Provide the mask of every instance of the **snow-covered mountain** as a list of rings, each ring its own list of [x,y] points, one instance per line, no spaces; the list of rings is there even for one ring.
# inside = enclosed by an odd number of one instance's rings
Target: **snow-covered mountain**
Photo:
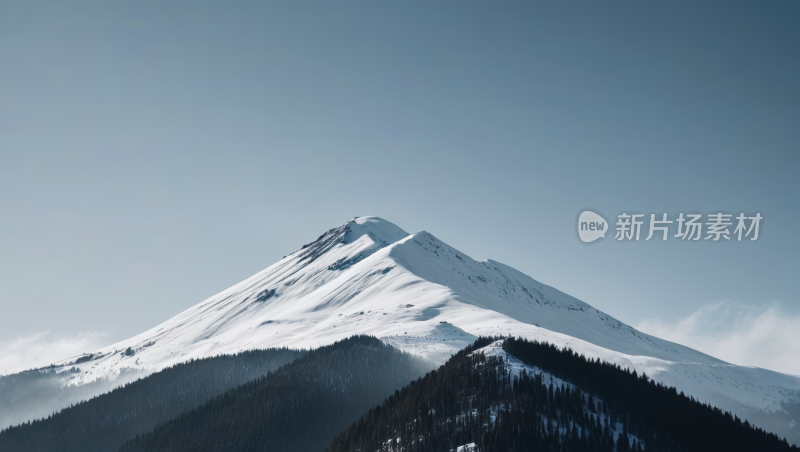
[[[73,357],[56,364],[63,372],[77,365],[81,370],[72,381],[78,384],[104,376],[115,376],[123,367],[156,370],[185,360],[255,348],[279,347],[312,348],[357,334],[373,335],[399,348],[441,362],[480,335],[514,335],[550,342],[642,372],[700,400],[743,415],[749,410],[782,411],[782,403],[800,403],[800,377],[757,368],[732,365],[693,349],[644,334],[583,302],[539,282],[510,267],[491,260],[477,262],[425,231],[410,235],[392,223],[376,217],[359,217],[321,235],[318,239],[257,274],[141,334],[85,356]]]

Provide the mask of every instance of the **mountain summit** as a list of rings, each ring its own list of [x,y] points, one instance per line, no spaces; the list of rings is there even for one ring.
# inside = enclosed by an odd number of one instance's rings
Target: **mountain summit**
[[[56,364],[64,372],[77,364],[92,371],[75,375],[76,384],[102,377],[112,377],[125,368],[157,370],[190,359],[256,348],[279,347],[314,348],[356,335],[372,335],[396,347],[441,363],[480,336],[519,336],[568,347],[580,353],[634,369],[703,401],[743,415],[751,409],[782,413],[786,404],[800,404],[800,377],[760,369],[732,365],[692,349],[639,332],[599,310],[494,260],[476,261],[424,231],[411,235],[392,223],[377,217],[358,217],[328,231],[270,267],[141,334],[85,356],[71,358]]]

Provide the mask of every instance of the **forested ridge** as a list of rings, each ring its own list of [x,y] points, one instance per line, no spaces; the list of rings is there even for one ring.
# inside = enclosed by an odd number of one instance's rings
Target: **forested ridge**
[[[414,452],[421,451],[451,451],[462,445],[474,444],[480,452],[499,451],[586,451],[767,451],[798,450],[776,436],[754,428],[745,422],[654,382],[645,376],[547,344],[510,338],[503,342],[504,350],[515,357],[546,372],[514,374],[502,358],[472,352],[491,343],[497,338],[481,338],[472,345],[456,355],[440,368],[396,392],[380,405],[375,407],[332,441],[326,452],[370,451]],[[550,375],[569,383],[553,384]]]
[[[551,344],[509,337],[503,344],[504,350],[528,364],[533,365],[573,383],[585,391],[600,398],[612,401],[614,406],[636,420],[637,433],[652,444],[658,444],[657,437],[670,437],[673,442],[689,450],[723,450],[727,451],[790,450],[788,443],[777,436],[710,405],[698,402],[693,397],[677,392],[676,388],[663,385],[648,377],[606,362],[586,358],[568,349],[563,350]]]
[[[44,452],[49,451],[113,451],[118,449],[122,443],[138,434],[144,433],[175,416],[200,404],[230,388],[252,380],[296,359],[304,356],[306,352],[283,348],[275,349],[245,351],[234,355],[225,355],[194,360],[179,364],[117,388],[107,393],[73,405],[43,419],[28,422],[0,431],[0,451]]]
[[[334,436],[373,406],[383,400],[395,390],[424,374],[435,366],[428,362],[398,350],[373,337],[355,336],[348,339],[310,351],[307,356],[253,381],[232,389],[189,412],[185,413],[153,430],[126,443],[120,450],[125,452],[144,451],[283,451],[322,451]]]
[[[307,352],[284,349],[259,350],[196,360],[180,364],[68,408],[52,416],[0,431],[0,451],[206,451],[449,452],[471,443],[481,452],[504,451],[614,452],[665,451],[797,451],[796,447],[719,409],[705,405],[643,375],[545,343],[512,338],[480,338],[434,371],[431,363],[398,350],[373,337],[357,336]],[[491,348],[502,356],[489,356],[475,351],[496,342]],[[521,362],[530,367],[520,372]]]

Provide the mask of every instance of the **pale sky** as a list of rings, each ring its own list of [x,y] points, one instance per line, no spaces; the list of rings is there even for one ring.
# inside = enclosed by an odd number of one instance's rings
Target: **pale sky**
[[[413,233],[424,229],[477,260],[493,258],[593,305],[627,323],[733,361],[795,372],[780,355],[800,341],[800,299],[795,285],[800,262],[798,188],[800,129],[800,6],[795,2],[546,3],[430,2],[89,2],[2,2],[0,14],[0,355],[44,358],[46,350],[64,352],[65,344],[91,348],[137,334],[264,268],[333,227],[359,215],[378,215]],[[760,212],[764,218],[758,242],[684,243],[676,240],[582,245],[575,238],[575,216],[587,206],[613,217],[620,212]],[[697,319],[715,318],[723,307],[736,321],[703,323]],[[747,342],[739,336],[767,332],[780,337]]]

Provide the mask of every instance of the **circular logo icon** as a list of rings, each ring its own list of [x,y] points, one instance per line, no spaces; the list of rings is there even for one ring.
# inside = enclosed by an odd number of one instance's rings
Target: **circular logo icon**
[[[604,238],[609,228],[608,223],[601,215],[591,210],[585,209],[578,215],[577,230],[579,239],[584,243],[591,243]]]

